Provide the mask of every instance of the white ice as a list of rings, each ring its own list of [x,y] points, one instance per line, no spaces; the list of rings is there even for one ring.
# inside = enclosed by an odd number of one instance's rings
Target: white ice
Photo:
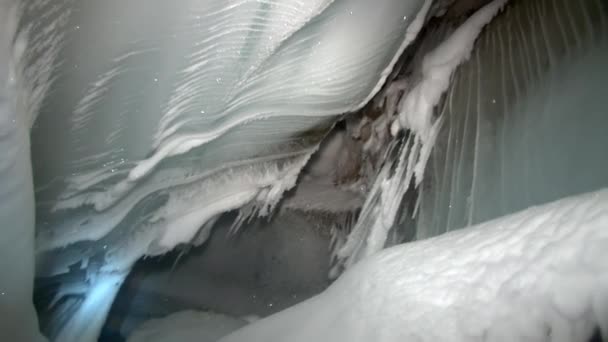
[[[81,241],[95,241],[119,230],[127,236],[133,212],[150,202],[162,202],[162,195],[171,197],[166,205],[160,204],[134,225],[159,225],[156,244],[168,250],[180,243],[187,243],[205,221],[218,214],[253,202],[260,202],[260,214],[266,213],[292,185],[299,170],[281,166],[285,163],[302,166],[315,150],[319,141],[339,115],[362,107],[379,91],[400,54],[413,41],[424,22],[432,0],[386,1],[381,7],[364,0],[315,1],[307,2],[287,0],[260,2],[242,1],[190,0],[179,6],[149,5],[135,1],[126,6],[119,1],[110,1],[99,7],[86,3],[73,4],[63,1],[57,6],[71,10],[71,14],[54,38],[65,42],[65,54],[57,61],[35,61],[57,66],[57,88],[71,90],[53,94],[57,99],[38,120],[34,131],[34,165],[39,196],[38,214],[40,218],[38,244],[41,251],[53,250]],[[35,6],[50,12],[52,7],[42,0],[36,0]],[[36,26],[31,35],[36,38],[44,29]],[[187,187],[205,189],[196,196]],[[226,187],[233,189],[229,197],[220,190]],[[226,174],[232,175],[236,181],[228,184]],[[54,135],[59,126],[65,134]],[[110,242],[110,250],[121,242]],[[73,51],[87,53],[87,59]],[[205,208],[205,203],[214,203],[214,207]],[[314,132],[302,138],[301,132]]]

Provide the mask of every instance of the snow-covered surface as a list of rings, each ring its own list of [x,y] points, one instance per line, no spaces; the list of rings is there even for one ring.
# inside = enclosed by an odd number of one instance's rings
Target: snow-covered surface
[[[385,342],[414,340],[419,341],[586,341],[599,324],[605,337],[608,332],[608,198],[608,190],[604,190],[566,199],[530,209],[476,226],[429,239],[390,248],[362,261],[347,271],[325,292],[301,304],[250,325],[220,340],[224,342],[238,342],[381,341]]]
[[[434,118],[435,109],[450,84],[451,77],[458,67],[469,58],[475,42],[482,29],[489,23],[506,4],[507,0],[495,0],[479,10],[455,31],[438,47],[426,55],[422,63],[422,79],[409,91],[403,81],[397,81],[394,86],[389,87],[385,95],[387,104],[384,115],[389,119],[393,116],[392,110],[396,107],[394,98],[400,96],[400,91],[407,90],[397,107],[398,118],[393,121],[391,131],[394,137],[401,129],[407,129],[411,135],[405,142],[397,139],[390,145],[389,150],[398,148],[398,157],[396,161],[389,161],[385,163],[376,178],[375,183],[368,195],[359,219],[345,243],[337,246],[334,252],[337,262],[330,276],[335,276],[344,268],[348,268],[360,260],[384,248],[390,230],[394,225],[405,194],[419,186],[423,178],[426,164],[442,124],[443,117]]]
[[[126,342],[161,342],[166,341],[193,342],[215,342],[226,335],[246,325],[247,320],[234,318],[225,315],[208,312],[186,311],[176,313],[160,319],[154,319],[146,322],[133,332]]]

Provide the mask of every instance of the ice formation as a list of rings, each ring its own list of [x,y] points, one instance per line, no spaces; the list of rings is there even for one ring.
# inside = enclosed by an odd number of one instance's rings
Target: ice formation
[[[392,135],[396,136],[401,129],[408,129],[408,139],[398,139],[390,145],[389,150],[396,149],[398,157],[395,162],[388,161],[380,171],[363,207],[360,217],[352,232],[342,246],[338,245],[335,250],[337,262],[331,276],[336,277],[342,268],[347,268],[362,259],[384,248],[390,230],[395,224],[404,195],[420,185],[430,153],[442,123],[442,117],[434,118],[435,108],[448,88],[453,74],[460,65],[470,58],[475,42],[481,31],[498,13],[508,1],[496,0],[476,12],[437,48],[424,57],[422,64],[422,79],[404,95],[399,104],[389,104],[386,109],[388,118],[393,116],[391,110],[396,109],[398,116],[393,122],[391,128]],[[396,95],[392,88],[388,88],[387,95],[392,102]]]
[[[190,0],[178,6],[160,1],[151,5],[144,0],[95,2],[29,1],[21,21],[33,40],[61,43],[61,54],[27,60],[43,74],[35,76],[53,89],[47,93],[31,134],[36,201],[38,261],[57,260],[40,267],[41,273],[57,275],[85,260],[102,259],[104,264],[90,272],[100,274],[87,277],[87,299],[98,286],[96,280],[126,272],[140,256],[163,254],[181,243],[199,242],[207,234],[198,230],[224,211],[243,208],[243,215],[269,215],[285,192],[293,187],[302,168],[341,114],[359,109],[380,90],[402,51],[413,41],[426,19],[432,0],[387,1],[380,6],[365,0],[306,1],[283,0],[259,1]],[[38,19],[41,14],[51,20],[58,18],[55,25],[44,26]],[[74,322],[87,321],[90,311],[80,310]],[[110,292],[102,305],[109,305],[113,299]],[[66,342],[77,334],[65,331]],[[103,314],[88,319],[103,322]]]
[[[434,238],[392,247],[360,262],[348,270],[329,288],[320,295],[279,313],[252,324],[220,340],[224,342],[241,342],[375,341],[392,342],[413,340],[420,341],[588,341],[598,324],[604,336],[608,334],[608,223],[608,189],[565,199]]]
[[[8,0],[0,0],[0,150],[2,154],[0,161],[0,226],[2,237],[0,241],[0,340],[7,341],[44,341],[38,332],[38,324],[32,300],[34,269],[34,197],[30,156],[29,130],[31,123],[27,104],[21,102],[20,96],[28,96],[28,90],[19,68],[27,41],[24,36],[18,35],[19,6],[17,2]]]
[[[83,302],[78,305],[77,311],[73,314],[54,339],[57,341],[93,341],[97,340],[108,313],[112,305],[113,301],[120,288],[127,275],[127,272],[117,273],[119,272],[109,273],[105,272],[98,275],[94,275],[95,279],[90,279],[89,286],[83,293],[77,293],[84,296]]]
[[[451,1],[385,1],[381,5],[365,0],[285,0],[251,1],[188,0],[178,6],[166,2],[37,0],[22,2],[0,0],[0,147],[9,154],[1,162],[0,219],[6,230],[0,266],[4,276],[0,281],[1,309],[16,307],[23,309],[2,322],[2,332],[36,334],[36,321],[31,304],[33,201],[28,132],[31,127],[36,196],[38,275],[55,276],[80,267],[87,276],[73,284],[62,284],[52,305],[60,305],[63,296],[82,296],[82,302],[57,314],[64,321],[54,338],[63,341],[95,341],[116,293],[134,262],[144,255],[159,255],[182,243],[203,244],[220,213],[241,208],[240,221],[252,215],[269,215],[296,180],[340,114],[360,109],[380,91],[402,52],[411,45],[430,16],[449,12]],[[558,112],[556,105],[526,95],[535,90],[564,98],[604,99],[597,89],[583,97],[591,73],[601,86],[603,74],[594,68],[606,59],[587,48],[606,41],[606,6],[599,0],[582,1],[580,7],[564,0],[511,3],[531,11],[481,35],[482,48],[472,51],[480,32],[508,1],[495,0],[470,17],[446,41],[423,58],[419,75],[396,81],[384,89],[385,114],[372,123],[371,136],[363,148],[385,158],[353,232],[347,237],[344,227],[353,225],[352,213],[333,227],[337,264],[334,274],[352,266],[325,294],[227,337],[226,341],[339,340],[469,340],[485,336],[491,339],[584,340],[596,323],[607,331],[606,233],[606,191],[548,205],[442,237],[394,248],[355,264],[385,247],[390,231],[408,211],[404,197],[419,189],[415,212],[419,213],[416,238],[423,238],[499,216],[479,202],[495,197],[482,187],[498,178],[480,172],[484,145],[483,101],[506,108],[501,114]],[[568,190],[520,202],[528,205],[606,186],[605,180],[585,174],[588,183],[569,177],[552,183]],[[481,88],[481,59],[499,61],[501,74],[483,78],[517,85],[492,95]],[[472,135],[475,141],[470,196],[460,190],[465,147]],[[284,201],[286,206],[323,210],[321,203],[310,206],[323,183],[312,183],[295,198]],[[446,155],[460,154],[455,170],[438,162],[445,145],[431,153],[437,139],[448,143]],[[362,204],[345,193],[330,210],[351,210]],[[466,134],[475,95],[458,91],[477,91],[476,134]],[[592,106],[571,101],[561,109],[598,114]],[[462,143],[452,129],[461,125],[458,110],[466,107]],[[567,129],[556,136],[564,142],[572,136]],[[428,175],[427,164],[446,169]],[[450,99],[438,114],[437,107],[447,94]],[[473,60],[462,73],[457,70],[471,56]],[[504,206],[501,215],[522,208]],[[437,330],[432,323],[442,320],[445,330]],[[489,56],[489,47],[507,50]],[[602,157],[603,139],[599,149],[587,149]],[[532,319],[517,320],[524,309]],[[13,259],[24,263],[15,273]],[[541,69],[547,59],[551,73]],[[505,196],[505,183],[497,194]],[[449,210],[441,206],[447,197]]]
[[[129,337],[128,342],[165,342],[169,341],[192,342],[215,342],[226,335],[246,325],[247,321],[230,317],[224,315],[205,312],[186,311],[177,313],[161,319],[151,320],[145,323],[141,326]]]
[[[361,0],[303,2],[295,1],[252,2],[248,1],[191,1],[181,6],[155,6],[134,22],[136,2],[110,20],[90,4],[60,4],[72,8],[66,25],[66,51],[56,62],[55,83],[65,85],[65,93],[53,94],[59,100],[44,108],[33,131],[34,166],[38,193],[38,240],[40,251],[47,252],[82,241],[96,241],[112,235],[128,236],[132,224],[155,227],[154,253],[169,250],[177,244],[189,242],[202,224],[219,213],[257,202],[260,214],[266,214],[294,183],[298,173],[339,114],[359,109],[379,90],[399,55],[421,28],[432,1],[392,1],[379,8]],[[102,34],[114,37],[92,48],[88,42],[100,38]],[[141,208],[148,208],[145,217],[138,222],[129,222]],[[112,2],[101,6],[110,12],[123,3]],[[160,13],[166,14],[162,25],[150,25]],[[66,134],[50,137],[48,131],[66,129]],[[131,246],[146,253],[149,246]],[[221,189],[231,187],[234,191],[224,195]],[[141,25],[141,30],[131,31],[132,25]],[[55,150],[51,161],[50,139]],[[115,252],[117,242],[107,244]],[[41,2],[36,5],[44,9],[47,3]],[[203,203],[214,203],[213,209]]]

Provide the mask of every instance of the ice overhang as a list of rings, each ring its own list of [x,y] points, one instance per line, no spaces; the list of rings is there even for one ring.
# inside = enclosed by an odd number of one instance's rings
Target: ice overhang
[[[455,65],[451,63],[460,51],[442,47],[474,11],[489,1],[387,1],[380,5],[364,1],[190,1],[179,6],[164,3],[35,1],[25,6],[21,24],[29,36],[23,58],[25,81],[20,92],[29,96],[22,109],[26,127],[32,124],[32,156],[36,191],[37,237],[42,275],[62,274],[78,263],[93,274],[117,271],[120,279],[143,254],[161,254],[182,243],[200,240],[221,212],[245,207],[244,215],[266,215],[274,211],[285,193],[312,174],[308,189],[314,189],[316,176],[328,170],[310,159],[342,114],[355,112],[338,139],[338,151],[351,148],[372,166],[367,182],[348,189],[369,195],[354,231],[337,232],[337,271],[384,247],[408,239],[423,239],[567,196],[607,186],[604,150],[605,102],[601,86],[606,78],[607,8],[601,1],[587,0],[576,6],[567,1],[510,1],[502,13],[502,1],[493,1],[496,12],[480,21],[471,44]],[[60,336],[96,336],[100,326],[83,326]],[[297,207],[309,205],[310,191],[296,190],[305,194],[285,203]],[[441,88],[426,104],[418,102],[430,87]],[[450,73],[435,73],[450,63]]]

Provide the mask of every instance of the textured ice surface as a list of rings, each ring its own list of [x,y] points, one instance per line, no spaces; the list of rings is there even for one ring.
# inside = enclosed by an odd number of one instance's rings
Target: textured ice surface
[[[339,115],[360,108],[380,89],[400,53],[414,39],[425,20],[431,0],[385,1],[380,5],[364,0],[308,1],[186,0],[178,5],[161,0],[57,1],[29,1],[22,23],[35,41],[49,43],[51,53],[61,46],[59,55],[33,53],[27,63],[34,65],[32,77],[49,88],[32,131],[32,149],[37,205],[37,246],[41,257],[61,261],[55,265],[46,262],[45,273],[54,275],[83,260],[102,259],[102,266],[90,272],[102,272],[101,278],[90,277],[86,301],[98,284],[94,281],[127,269],[144,254],[162,254],[177,245],[195,240],[201,226],[225,211],[245,206],[258,215],[269,215],[286,190],[294,186],[298,174]],[[103,317],[82,309],[73,322],[103,321]],[[110,304],[113,296],[107,296],[102,306]],[[76,332],[64,332],[65,336],[77,336]]]
[[[80,261],[104,256],[103,272],[128,269],[141,255],[162,253],[177,244],[196,238],[199,227],[222,211],[253,201],[259,213],[268,213],[294,181],[298,173],[338,114],[363,105],[378,89],[400,50],[416,36],[431,1],[386,1],[383,6],[367,1],[187,1],[179,6],[161,1],[77,1],[31,1],[24,22],[42,23],[30,30],[39,50],[27,59],[36,66],[26,79],[39,80],[30,92],[42,94],[52,85],[34,129],[33,147],[38,205],[38,245],[45,256],[61,262],[44,270],[53,275]],[[474,51],[473,60],[456,74],[441,111],[456,109],[444,125],[439,152],[432,155],[427,186],[420,203],[419,238],[426,237],[570,194],[607,185],[596,166],[604,165],[603,137],[602,100],[603,70],[580,65],[604,65],[605,55],[592,53],[570,64],[606,38],[606,5],[600,0],[583,1],[579,7],[565,0],[513,1],[509,21],[481,34],[481,48]],[[427,156],[413,137],[399,146],[403,153],[385,171],[392,182],[377,182],[389,205],[372,206],[383,225],[366,239],[360,234],[355,241],[369,243],[371,252],[384,246],[385,234],[399,214],[403,192],[412,180],[417,155]],[[508,109],[497,111],[509,129],[495,136],[482,112],[498,105]],[[104,317],[83,309],[74,322],[88,322],[93,329]],[[525,99],[535,88],[567,103]],[[429,126],[417,116],[402,121],[423,133]],[[518,146],[513,151],[496,153],[494,146]],[[541,82],[548,73],[540,65],[551,65],[551,82]],[[593,139],[584,149],[587,153],[578,153],[579,141]],[[558,120],[548,118],[557,109],[566,109]],[[74,330],[62,332],[75,337],[81,327],[70,323]],[[56,60],[53,54],[64,40],[66,46]],[[518,156],[537,149],[535,156],[521,160]],[[567,148],[544,149],[560,141]],[[99,306],[108,306],[112,300],[111,292]],[[37,109],[42,102],[35,99],[27,105]],[[488,64],[501,66],[493,70],[485,77]],[[591,115],[593,120],[574,120],[580,115]],[[405,177],[389,177],[396,168]],[[587,94],[590,101],[570,101]],[[66,250],[56,248],[69,244],[78,248]],[[99,284],[91,277],[91,292]],[[543,113],[540,119],[529,113]],[[544,129],[527,131],[528,126]]]
[[[96,341],[105,321],[105,318],[111,307],[115,297],[128,273],[124,272],[122,273],[103,273],[90,280],[89,285],[81,295],[84,295],[84,299],[78,306],[77,310],[69,319],[54,339],[54,341]]]
[[[290,211],[283,211],[273,214],[273,220],[261,219],[245,224],[235,237],[230,231],[233,215],[227,215],[218,220],[209,241],[203,246],[187,250],[182,256],[179,251],[158,258],[148,258],[139,262],[131,272],[115,301],[103,331],[104,336],[115,334],[127,336],[143,322],[153,318],[161,318],[173,313],[189,309],[211,311],[234,317],[257,315],[265,317],[292,306],[321,292],[329,285],[326,275],[328,271],[328,234],[324,219]]]
[[[38,332],[37,320],[32,301],[34,269],[34,197],[30,157],[29,129],[31,124],[26,106],[18,100],[20,92],[27,94],[18,66],[22,58],[26,42],[23,37],[17,37],[18,13],[17,1],[0,0],[0,152],[0,223],[0,341],[37,341],[42,340]]]
[[[300,169],[338,115],[360,108],[379,90],[401,51],[413,40],[423,23],[430,1],[386,1],[380,7],[364,0],[319,1],[238,1],[190,0],[177,6],[163,2],[132,1],[127,5],[115,0],[103,3],[85,2],[37,3],[39,13],[65,7],[68,19],[60,25],[65,43],[61,55],[49,64],[54,66],[54,91],[48,95],[33,131],[34,166],[38,200],[38,242],[42,252],[85,240],[92,241],[113,236],[122,238],[104,242],[113,253],[125,236],[146,235],[132,240],[141,242],[126,249],[146,252],[153,242],[155,254],[191,239],[203,223],[220,212],[256,202],[262,215],[270,210],[286,189],[291,188]],[[38,19],[33,9],[24,21]],[[47,31],[38,27],[33,36]],[[234,189],[224,196],[221,189]]]
[[[441,236],[390,248],[362,261],[347,271],[325,292],[301,304],[250,325],[224,338],[221,342],[326,341],[474,341],[586,341],[599,324],[605,337],[608,331],[608,189],[536,207],[473,227],[445,234]]]
[[[605,157],[606,97],[601,94],[608,69],[604,62],[608,57],[608,6],[602,1],[586,0],[574,7],[567,1],[542,0],[537,2],[511,1],[499,15],[482,30],[483,25],[504,2],[492,2],[452,33],[455,19],[448,18],[429,29],[419,45],[408,73],[385,90],[382,99],[384,115],[390,121],[398,113],[401,119],[393,124],[395,129],[403,125],[412,129],[423,141],[427,135],[431,142],[410,150],[404,141],[393,143],[395,152],[378,176],[358,223],[344,246],[336,250],[339,261],[334,273],[385,246],[386,239],[414,215],[416,223],[404,228],[419,240],[498,217],[535,205],[608,186],[608,163]],[[392,175],[404,171],[406,178]],[[448,40],[436,47],[447,33]],[[406,154],[416,154],[411,162]],[[408,184],[407,176],[412,177],[412,184]]]
[[[418,238],[426,238],[481,222],[535,205],[608,186],[608,159],[605,152],[608,102],[603,90],[608,74],[608,7],[605,1],[587,0],[575,3],[565,0],[541,0],[533,2],[512,1],[480,36],[471,58],[455,74],[444,101],[437,110],[445,120],[428,164],[420,204],[417,233]]]

